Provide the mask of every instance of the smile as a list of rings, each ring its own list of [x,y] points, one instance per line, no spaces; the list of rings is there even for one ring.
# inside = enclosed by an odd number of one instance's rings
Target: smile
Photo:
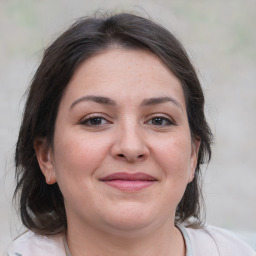
[[[158,180],[150,175],[143,173],[128,173],[122,172],[120,173],[114,173],[104,177],[99,181],[101,181],[108,185],[120,190],[125,191],[138,191],[148,187],[154,184],[154,183]]]

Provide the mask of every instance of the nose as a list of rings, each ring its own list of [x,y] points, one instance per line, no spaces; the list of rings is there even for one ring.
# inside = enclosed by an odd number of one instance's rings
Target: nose
[[[134,162],[142,161],[148,158],[149,154],[149,149],[145,141],[145,136],[139,127],[135,125],[131,125],[124,127],[120,127],[117,132],[114,144],[113,145],[111,151],[112,156],[116,159],[126,161],[131,163]]]

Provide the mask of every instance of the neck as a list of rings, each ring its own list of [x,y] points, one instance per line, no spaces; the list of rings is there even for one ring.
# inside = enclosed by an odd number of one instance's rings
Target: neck
[[[167,223],[161,227],[152,229],[148,228],[144,230],[124,232],[120,231],[111,232],[107,232],[86,226],[85,228],[73,229],[71,224],[68,226],[67,235],[67,242],[72,256],[96,256],[100,255],[109,256],[115,255],[120,256],[156,256],[154,255],[163,256],[171,255],[180,256],[185,256],[185,245],[182,234],[180,232],[173,224]]]

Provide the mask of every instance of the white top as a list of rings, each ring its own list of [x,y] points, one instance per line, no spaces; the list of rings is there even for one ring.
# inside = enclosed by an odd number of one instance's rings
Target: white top
[[[256,256],[256,252],[243,242],[237,238],[231,233],[225,230],[211,226],[207,226],[202,229],[198,229],[186,228],[182,226],[178,226],[182,233],[186,244],[186,256]],[[28,231],[16,239],[12,244],[8,252],[8,256],[71,256],[66,242],[65,235],[62,234],[49,237],[38,235],[30,231]]]

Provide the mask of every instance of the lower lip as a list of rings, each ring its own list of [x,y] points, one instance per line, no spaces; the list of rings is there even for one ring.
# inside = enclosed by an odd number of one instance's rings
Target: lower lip
[[[113,180],[109,181],[102,181],[106,184],[113,187],[123,191],[138,191],[148,187],[154,184],[156,182],[154,181],[138,181],[120,180]]]

